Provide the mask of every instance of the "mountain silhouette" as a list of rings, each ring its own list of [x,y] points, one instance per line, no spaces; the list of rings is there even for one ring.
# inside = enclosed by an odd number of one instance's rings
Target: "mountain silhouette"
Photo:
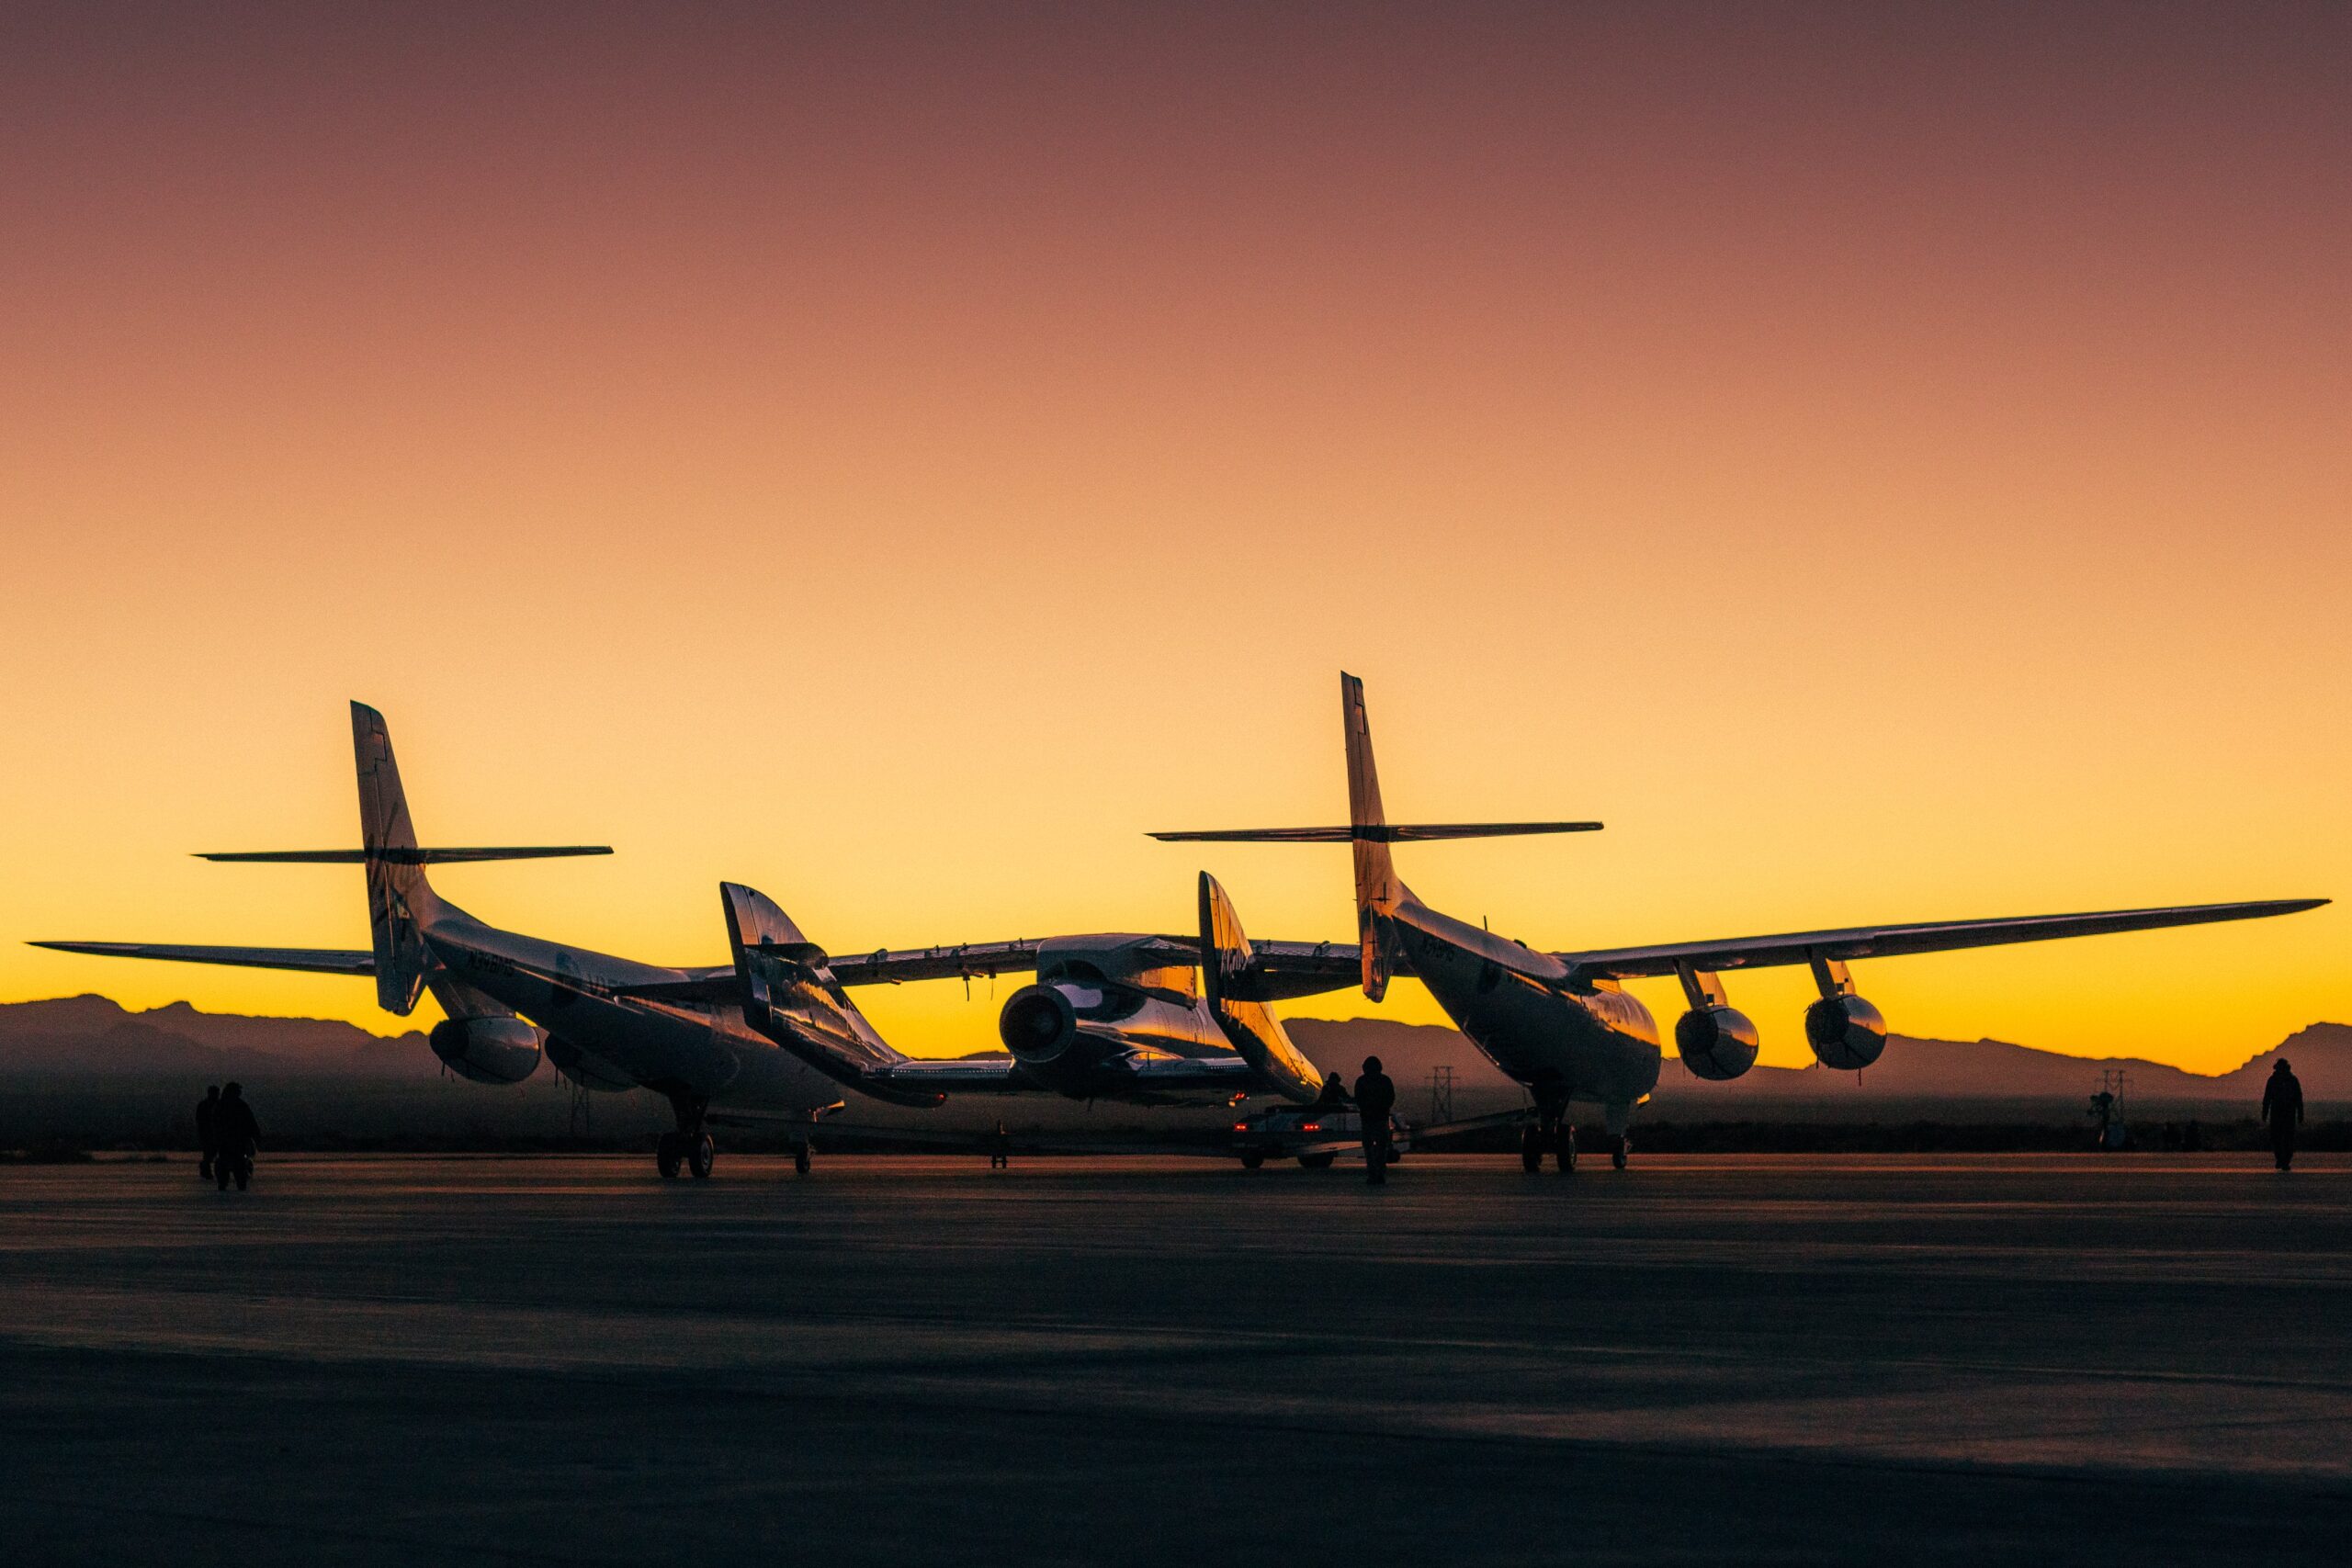
[[[2127,1098],[2137,1104],[2256,1105],[2273,1061],[2290,1057],[2312,1100],[2352,1100],[2352,1025],[2312,1023],[2226,1074],[2200,1075],[2141,1058],[2086,1058],[1986,1039],[1969,1043],[1891,1036],[1882,1060],[1860,1074],[1761,1066],[1731,1083],[1698,1081],[1668,1058],[1650,1113],[1733,1118],[1786,1114],[1795,1110],[2029,1101],[2074,1109],[2098,1087],[2101,1070],[2119,1067],[2127,1074]],[[437,1077],[441,1068],[418,1031],[387,1038],[342,1021],[209,1013],[182,1002],[134,1012],[100,995],[0,1005],[0,1077],[101,1077],[214,1081],[222,1077],[402,1079]],[[1287,1024],[1297,1044],[1318,1066],[1352,1079],[1366,1055],[1379,1055],[1416,1112],[1426,1103],[1432,1069],[1452,1067],[1458,1115],[1473,1114],[1519,1102],[1522,1093],[1451,1028],[1371,1019],[1295,1019]]]
[[[1890,1036],[1882,1060],[1861,1073],[1836,1073],[1816,1065],[1799,1068],[1759,1066],[1736,1080],[1716,1083],[1692,1077],[1669,1055],[1647,1114],[1747,1118],[1818,1108],[1868,1110],[1968,1102],[2064,1102],[2069,1111],[2099,1087],[2104,1069],[2122,1069],[2130,1102],[2203,1108],[2257,1105],[2272,1064],[2282,1055],[2290,1059],[2312,1100],[2352,1100],[2352,1026],[2322,1021],[2309,1026],[2226,1074],[2202,1075],[2140,1058],[2076,1056],[1991,1040],[1959,1042]],[[1318,1066],[1352,1078],[1365,1055],[1378,1055],[1408,1100],[1426,1100],[1432,1070],[1451,1066],[1458,1115],[1498,1109],[1521,1093],[1454,1029],[1373,1020],[1292,1020],[1286,1024],[1294,1040]]]
[[[388,1039],[341,1021],[208,1013],[182,1001],[136,1013],[100,995],[79,996],[0,1006],[0,1076],[152,1077],[155,1076],[434,1077],[440,1068],[418,1031]]]

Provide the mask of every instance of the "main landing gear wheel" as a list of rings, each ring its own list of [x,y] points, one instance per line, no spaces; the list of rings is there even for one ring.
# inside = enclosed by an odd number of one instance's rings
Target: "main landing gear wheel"
[[[1577,1132],[1574,1125],[1563,1122],[1555,1141],[1555,1152],[1557,1169],[1564,1174],[1573,1173],[1576,1168],[1577,1154]]]
[[[1523,1129],[1521,1154],[1523,1171],[1532,1174],[1539,1172],[1542,1167],[1544,1153],[1544,1134],[1539,1125],[1531,1123]]]
[[[686,1164],[693,1178],[696,1179],[709,1179],[715,1161],[715,1143],[708,1134],[705,1134],[689,1141],[685,1151]]]
[[[657,1141],[656,1164],[660,1176],[665,1180],[676,1179],[680,1173],[683,1156],[682,1141],[677,1134],[664,1132]]]
[[[1611,1152],[1611,1164],[1614,1168],[1621,1170],[1627,1168],[1632,1147],[1630,1134],[1619,1136]]]
[[[1322,1169],[1331,1168],[1337,1156],[1333,1153],[1327,1152],[1317,1154],[1301,1154],[1296,1156],[1297,1163],[1303,1168],[1310,1169]]]
[[[795,1171],[800,1175],[808,1175],[811,1168],[811,1150],[809,1145],[804,1142],[795,1145],[793,1156]]]

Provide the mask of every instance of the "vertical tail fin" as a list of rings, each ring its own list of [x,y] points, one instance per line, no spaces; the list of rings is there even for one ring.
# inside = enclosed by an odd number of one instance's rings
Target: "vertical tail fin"
[[[1342,671],[1341,689],[1351,817],[1350,833],[1354,863],[1363,991],[1370,999],[1381,1000],[1394,968],[1394,939],[1384,919],[1411,895],[1394,873],[1390,833],[1380,794],[1361,680]]]
[[[1264,1002],[1235,995],[1236,989],[1250,990],[1254,953],[1229,897],[1210,873],[1203,871],[1198,881],[1204,997],[1228,1042],[1272,1089],[1297,1103],[1312,1103],[1321,1092],[1321,1073],[1293,1044],[1278,1018]]]
[[[351,705],[355,756],[379,1006],[401,1017],[412,1012],[432,962],[420,933],[420,922],[433,912],[434,904],[384,718],[378,711],[356,701]]]

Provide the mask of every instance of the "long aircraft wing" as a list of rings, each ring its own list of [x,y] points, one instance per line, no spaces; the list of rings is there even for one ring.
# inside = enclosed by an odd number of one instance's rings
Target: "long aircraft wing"
[[[2305,910],[2326,904],[2326,899],[2293,899],[2170,907],[2142,909],[1855,928],[1553,954],[1581,976],[1635,977],[1672,975],[1684,964],[1697,970],[1720,970],[1805,964],[1814,959],[1846,961],[2270,917]]]
[[[1043,942],[1034,939],[1020,940],[828,956],[831,974],[843,987],[992,976],[1034,970]],[[1357,942],[1259,942],[1251,943],[1255,957],[1251,999],[1273,999],[1355,985],[1361,965]],[[1202,958],[1196,936],[1159,936],[1130,950],[1142,963],[1171,966],[1198,964]]]
[[[375,974],[375,961],[371,952],[356,951],[187,945],[97,942],[41,941],[28,944],[58,951],[101,955],[368,976]]]
[[[885,1087],[918,1093],[974,1094],[986,1093],[1036,1094],[1037,1085],[1015,1076],[1013,1061],[1008,1057],[909,1059],[874,1069],[873,1079]],[[1254,1068],[1237,1055],[1197,1057],[1150,1057],[1130,1063],[1125,1069],[1119,1091],[1124,1095],[1260,1089],[1262,1083]]]

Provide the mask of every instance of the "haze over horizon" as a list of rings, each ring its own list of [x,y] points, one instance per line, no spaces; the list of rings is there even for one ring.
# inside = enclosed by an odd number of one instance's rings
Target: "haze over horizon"
[[[29,937],[366,946],[356,870],[204,865],[187,852],[356,844],[346,699],[384,709],[426,842],[612,842],[614,860],[436,870],[435,886],[483,919],[661,963],[721,962],[718,879],[760,886],[834,952],[1096,929],[1189,930],[1195,870],[1215,870],[1257,937],[1349,936],[1344,851],[1150,844],[1146,829],[1329,822],[1344,813],[1335,672],[1364,675],[1389,809],[1399,819],[1598,817],[1608,831],[1560,840],[1411,846],[1399,866],[1430,902],[1555,950],[1849,924],[2352,893],[2346,724],[2352,429],[2352,12],[2334,6],[1720,9],[1378,6],[1324,16],[1237,6],[511,6],[432,10],[85,5],[0,14],[0,265],[11,566],[0,690],[0,1001],[80,993],[398,1028],[363,981],[101,961],[23,948]],[[2352,1006],[2344,905],[2285,919],[1858,964],[1894,1030],[2222,1069]],[[883,1031],[926,1054],[993,1045],[986,982],[861,991]],[[1804,1061],[1802,971],[1728,977],[1775,1064]],[[1440,1021],[1410,984],[1379,1015]],[[1344,993],[1286,1011],[1372,1011]],[[1634,987],[1670,1023],[1673,985]]]

